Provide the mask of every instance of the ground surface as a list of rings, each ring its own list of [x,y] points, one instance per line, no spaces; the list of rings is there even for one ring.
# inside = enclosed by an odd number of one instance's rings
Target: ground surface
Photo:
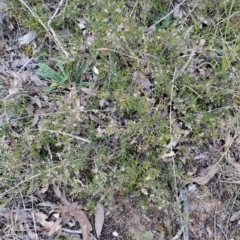
[[[240,200],[239,195],[240,172],[239,153],[240,136],[239,119],[239,95],[240,67],[239,63],[240,41],[240,10],[238,1],[146,1],[71,1],[15,1],[0,1],[0,22],[1,28],[0,51],[0,179],[0,239],[120,239],[124,240],[181,239],[239,239]]]

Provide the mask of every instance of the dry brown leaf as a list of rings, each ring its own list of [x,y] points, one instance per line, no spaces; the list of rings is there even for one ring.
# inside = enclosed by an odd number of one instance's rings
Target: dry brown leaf
[[[37,239],[37,234],[33,232],[30,228],[28,224],[26,224],[25,227],[25,229],[23,227],[22,231],[23,231],[26,229],[27,234],[29,238],[35,240],[33,239]]]
[[[38,222],[43,226],[48,229],[50,228],[52,224],[50,222],[46,222],[46,220],[48,217],[47,215],[40,212],[36,213],[35,212],[35,216]]]
[[[55,222],[51,221],[47,221],[45,220],[49,217],[47,215],[40,212],[39,213],[35,213],[36,220],[45,228],[48,230],[50,230],[48,234],[50,236],[54,235],[56,233],[60,230],[62,226],[61,224],[62,218],[58,218]]]
[[[189,178],[193,181],[191,182],[194,182],[200,185],[206,185],[215,175],[218,171],[220,167],[220,166],[219,166],[214,165],[210,166],[206,168],[207,172],[208,173],[204,176],[202,176],[191,178]]]
[[[10,82],[9,77],[3,76],[5,75],[0,74],[0,79],[4,80],[5,84],[8,86],[10,86]]]
[[[9,91],[9,95],[13,95],[18,93],[21,88],[22,90],[23,85],[23,81],[21,77],[19,76],[17,76],[12,79],[10,79],[10,87],[8,91]]]
[[[66,199],[66,195],[64,190],[63,189],[62,194],[61,201],[64,206],[69,206],[72,204]]]
[[[72,216],[67,215],[69,214],[63,213],[62,216],[62,220],[63,218],[62,222],[62,226],[65,226],[68,222],[69,224],[69,222],[72,218]],[[67,209],[75,210],[77,208],[78,204],[78,202],[74,202],[68,206],[67,205]]]
[[[32,219],[32,215],[28,212],[18,209],[20,210],[17,210],[13,211],[12,209],[4,208],[0,210],[0,216],[8,220],[13,220],[13,218],[15,222],[21,222],[27,219]]]
[[[234,159],[236,158],[230,157],[228,157],[228,161],[240,174],[240,164]]]
[[[62,227],[61,223],[62,219],[61,217],[59,218],[54,222],[53,223],[48,234],[48,236],[51,236],[58,232]]]
[[[19,67],[21,67],[28,63],[30,59],[29,58],[29,57],[23,54],[19,54],[19,58],[15,59],[13,63],[12,64],[13,69],[15,69]]]
[[[234,221],[240,219],[240,211],[239,211],[235,213],[231,216],[230,221]]]
[[[60,199],[61,199],[62,195],[62,194],[58,186],[57,187],[55,183],[53,183],[53,189],[56,196]]]
[[[174,19],[182,19],[185,13],[185,11],[180,7],[182,6],[178,6],[180,5],[176,3],[174,7],[173,16]]]
[[[33,96],[35,97],[31,98],[31,103],[33,104],[37,104],[40,109],[42,108],[42,102],[39,98],[38,96]],[[37,114],[45,114],[46,113],[45,110],[37,110]]]
[[[27,45],[34,40],[34,39],[36,35],[36,33],[32,31],[33,32],[30,32],[19,38],[18,41],[20,45],[20,46]]]
[[[104,221],[104,208],[103,204],[99,203],[98,203],[96,207],[95,222],[95,228],[97,236],[98,239],[100,235],[103,227]]]
[[[61,207],[57,209],[56,212],[66,213],[68,215],[72,216],[78,221],[83,233],[82,232],[83,238],[83,240],[90,240],[89,235],[89,234],[92,230],[92,226],[88,219],[86,215],[86,213],[81,210],[72,210],[66,207]],[[82,207],[81,204],[80,207],[78,206],[80,208]]]
[[[82,86],[81,91],[90,96],[94,97],[98,94],[97,93],[94,89],[83,87]]]
[[[35,76],[32,72],[29,77],[30,77],[31,82],[32,82],[38,87],[43,86],[47,86],[47,81],[44,81],[40,80],[40,79],[36,74]]]
[[[227,135],[225,140],[224,147],[226,148],[230,146],[231,146],[231,145],[233,142],[233,138],[230,134],[229,132],[228,135]]]

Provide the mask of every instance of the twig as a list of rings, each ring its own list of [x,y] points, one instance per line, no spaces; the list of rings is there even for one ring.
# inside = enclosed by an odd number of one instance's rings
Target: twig
[[[63,4],[64,0],[61,0],[61,1],[58,6],[56,10],[52,16],[49,20],[47,24],[48,28],[52,34],[54,38],[55,39],[56,39],[58,45],[64,53],[68,59],[69,57],[69,55],[68,54],[62,46],[55,33],[51,26],[52,21],[54,17],[55,17],[58,12],[60,8]]]
[[[51,27],[50,26],[52,21],[57,14],[60,8],[63,4],[64,0],[61,0],[61,1],[58,6],[51,18],[49,19],[48,24],[47,24],[50,29]]]
[[[114,49],[106,48],[100,48],[96,50],[99,51],[109,51],[114,52],[127,57],[137,60],[141,62],[147,62],[143,60],[132,56],[121,52]]]
[[[175,80],[176,80],[178,76],[177,69],[175,68],[174,74],[172,82],[170,100],[170,107],[169,120],[170,138],[170,142],[172,142],[174,141],[173,136],[173,120],[172,116],[173,112],[173,97],[175,85]],[[180,200],[178,196],[178,190],[176,172],[176,165],[174,156],[171,157],[172,163],[172,168],[174,179],[174,185],[177,203],[180,210]],[[181,223],[182,227],[179,230],[177,234],[171,239],[174,240],[179,238],[182,233],[184,229],[184,223],[182,218],[180,218]],[[173,147],[171,143],[170,148],[170,152],[173,152]]]
[[[33,59],[33,57],[31,57],[19,70],[17,73],[19,74]]]
[[[180,77],[188,66],[195,55],[196,51],[196,50],[195,46],[192,50],[188,60],[182,68],[182,69],[179,70],[177,74],[176,78]]]
[[[41,129],[41,131],[47,131],[51,133],[55,133],[60,134],[66,136],[68,136],[74,138],[78,140],[80,140],[84,142],[91,143],[91,141],[87,139],[80,137],[67,133],[59,131],[47,129]]]
[[[4,192],[0,194],[0,198],[1,198],[11,191],[16,188],[22,184],[27,182],[31,180],[36,178],[41,175],[45,172],[47,171],[49,172],[54,169],[61,167],[63,165],[59,165],[57,166],[56,166],[52,168],[37,174],[33,176],[29,177],[28,178],[24,180],[12,187],[8,189]]]
[[[178,8],[187,0],[183,0],[180,4],[176,5],[176,7],[175,7],[166,15],[159,20],[157,21],[146,30],[145,33],[146,33],[153,29],[156,25],[160,23],[164,20],[170,15]]]
[[[52,36],[54,41],[55,41],[56,45],[61,49],[68,59],[69,57],[69,55],[67,51],[63,48],[54,31],[51,27],[50,25],[53,19],[57,13],[60,7],[63,3],[64,0],[61,0],[61,1],[57,9],[53,15],[48,22],[47,26],[45,25],[41,19],[31,8],[24,0],[19,0],[19,2],[23,4],[29,11],[32,15],[32,16],[36,18],[38,22],[39,22],[49,35],[50,36]]]
[[[183,225],[184,223],[183,228],[183,240],[189,240],[189,220],[188,222],[189,218],[188,203],[188,201],[187,196],[185,191],[187,190],[182,190],[181,189],[180,194],[182,198],[183,204]]]

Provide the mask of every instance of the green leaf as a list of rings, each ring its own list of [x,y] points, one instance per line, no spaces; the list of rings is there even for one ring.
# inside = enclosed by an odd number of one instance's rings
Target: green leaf
[[[66,81],[65,76],[64,76],[60,74],[56,71],[47,65],[48,64],[43,63],[39,63],[38,66],[39,67],[36,71],[36,73],[42,77],[50,79],[57,82],[63,82],[65,79]]]

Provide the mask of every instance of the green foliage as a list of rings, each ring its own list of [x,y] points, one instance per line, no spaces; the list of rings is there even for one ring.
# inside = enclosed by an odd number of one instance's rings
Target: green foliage
[[[103,196],[107,199],[111,197],[117,192],[124,195],[131,194],[139,197],[146,206],[150,201],[161,207],[171,200],[174,176],[180,183],[183,172],[173,176],[173,164],[164,162],[161,156],[167,151],[167,146],[171,139],[170,132],[170,108],[172,112],[172,121],[178,125],[182,132],[178,143],[183,148],[190,145],[201,147],[208,144],[211,139],[223,139],[222,133],[227,127],[222,120],[230,118],[234,100],[227,90],[238,92],[239,84],[230,80],[230,69],[236,65],[237,56],[235,51],[239,51],[239,41],[231,43],[234,32],[226,23],[218,26],[199,24],[189,18],[185,25],[178,29],[178,20],[169,17],[157,25],[153,33],[145,34],[145,30],[169,12],[169,1],[127,1],[116,1],[108,0],[91,2],[87,1],[74,0],[68,2],[53,21],[52,27],[63,45],[75,60],[68,61],[54,48],[54,57],[59,60],[54,64],[43,63],[50,54],[45,45],[37,54],[42,58],[35,73],[50,80],[51,84],[41,96],[41,102],[47,96],[51,103],[44,103],[44,107],[49,111],[43,119],[41,128],[32,127],[33,116],[29,117],[25,110],[29,100],[23,97],[17,104],[9,102],[8,113],[20,131],[14,137],[18,145],[10,146],[0,145],[2,156],[0,161],[8,163],[1,168],[1,181],[6,191],[17,186],[23,190],[29,189],[30,182],[33,191],[41,185],[54,181],[61,181],[68,184],[72,195],[87,196],[97,199]],[[210,16],[215,20],[220,17],[228,18],[231,14],[223,3],[204,1],[193,11],[200,16]],[[189,59],[192,48],[198,46],[200,39],[204,39],[205,43],[196,55],[197,60],[206,60],[198,76],[190,76],[188,66],[183,73],[179,74]],[[40,32],[39,38],[44,30],[37,20],[17,1],[13,1],[21,10],[24,15],[15,15],[26,28]],[[28,1],[32,8],[46,24],[52,15],[38,1]],[[88,31],[94,35],[93,44],[86,47],[85,38],[77,25],[76,19],[85,19]],[[152,85],[148,90],[142,88],[140,84],[133,81],[133,74],[137,71],[142,72]],[[97,96],[84,95],[79,91],[82,86],[91,87],[97,90]],[[60,36],[61,29],[69,30],[71,37],[65,39]],[[0,132],[2,141],[8,136],[4,124]],[[62,85],[67,88],[67,92],[55,93],[52,89],[61,89]],[[99,124],[93,120],[93,115],[103,119],[104,124]],[[181,151],[177,151],[176,162],[181,166]],[[99,76],[95,76],[91,67],[96,65],[99,70]],[[73,136],[87,138],[91,143],[82,142]],[[100,100],[105,100],[109,105],[105,108],[100,106]],[[88,49],[83,53],[79,50],[82,45]],[[233,48],[226,48],[230,43]],[[152,239],[147,234],[145,239]],[[92,76],[84,78],[84,74]],[[235,10],[240,7],[233,5]]]
[[[57,87],[59,85],[63,85],[69,78],[69,73],[66,72],[64,68],[64,67],[60,61],[57,61],[55,64],[61,72],[62,73],[59,73],[55,70],[44,63],[38,63],[38,68],[36,71],[37,74],[44,78],[50,79],[53,83],[48,87],[45,88],[45,91],[50,91]]]

